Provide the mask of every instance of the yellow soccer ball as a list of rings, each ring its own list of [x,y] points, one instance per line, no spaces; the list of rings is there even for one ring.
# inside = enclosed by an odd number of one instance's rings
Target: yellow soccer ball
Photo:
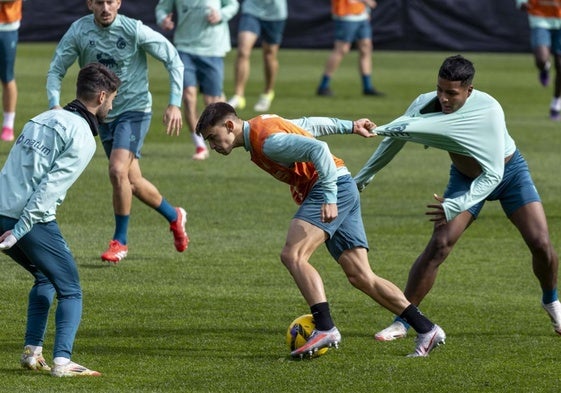
[[[286,337],[286,342],[291,352],[305,344],[309,338],[315,328],[315,323],[311,314],[305,314],[295,319],[289,326],[287,330]],[[324,354],[328,351],[328,348],[322,348],[315,353],[314,356],[315,358]]]

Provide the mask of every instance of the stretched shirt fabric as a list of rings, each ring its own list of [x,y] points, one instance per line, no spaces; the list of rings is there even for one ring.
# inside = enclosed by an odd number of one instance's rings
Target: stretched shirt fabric
[[[22,4],[23,0],[16,0],[14,1],[0,2],[0,31],[11,31],[19,29],[22,16]]]
[[[156,19],[158,26],[172,11],[176,19],[173,41],[178,51],[200,56],[224,57],[231,49],[230,31],[228,21],[234,17],[240,8],[237,0],[160,0],[156,8]],[[216,24],[210,24],[207,19],[209,12],[211,8],[219,11],[222,20]]]
[[[471,184],[470,190],[465,194],[455,198],[446,198],[442,205],[448,221],[486,198],[502,180],[505,158],[513,154],[516,149],[515,142],[508,133],[502,108],[494,98],[483,92],[474,89],[463,106],[455,112],[446,115],[439,110],[434,112],[429,109],[436,104],[436,92],[427,93],[419,96],[410,106],[404,115],[388,124],[380,126],[375,129],[376,134],[386,136],[368,161],[355,177],[359,189],[363,189],[373,178],[377,172],[387,165],[408,141],[419,143],[423,145],[474,158],[480,165],[482,172]]]
[[[170,82],[169,104],[180,107],[183,81],[183,64],[175,47],[161,34],[153,30],[139,21],[119,14],[109,27],[98,26],[94,21],[93,15],[89,15],[76,20],[64,35],[57,46],[47,76],[47,92],[49,107],[60,105],[61,82],[67,71],[77,59],[80,67],[95,62],[103,64],[116,73],[122,83],[113,102],[113,107],[105,121],[111,122],[124,112],[132,111],[151,112],[152,99],[149,89],[147,53],[163,63],[169,74]]]
[[[561,0],[516,0],[518,8],[523,4],[528,4],[529,8],[527,12],[528,14],[529,26],[532,28],[543,28],[552,30],[561,29]]]
[[[80,175],[89,163],[96,149],[96,143],[87,121],[78,114],[65,110],[50,110],[39,115],[27,122],[18,138],[15,142],[0,173],[0,215],[10,217],[18,220],[11,233],[19,240],[32,229],[33,224],[49,222],[55,219],[56,209],[63,201],[67,191]]]
[[[278,21],[287,19],[288,13],[287,0],[243,0],[241,7],[241,13],[249,14],[254,16],[259,19],[266,21]]]
[[[316,137],[332,134],[353,133],[353,122],[331,118],[319,117],[313,117],[290,120],[284,119],[276,115],[261,115],[244,123],[244,133],[245,149],[251,153],[251,158],[254,163],[277,179],[289,184],[294,201],[298,204],[302,203],[311,189],[316,183],[320,184],[325,196],[325,203],[337,203],[337,177],[349,173],[343,161],[331,154],[327,143],[316,139]]]

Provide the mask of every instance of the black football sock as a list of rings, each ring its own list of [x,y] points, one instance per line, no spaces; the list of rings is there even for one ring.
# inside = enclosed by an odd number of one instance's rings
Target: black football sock
[[[422,334],[427,333],[434,327],[434,323],[431,322],[428,318],[424,316],[416,306],[411,304],[401,313],[400,318],[404,319],[416,332]]]
[[[333,322],[330,314],[329,305],[326,301],[322,303],[318,303],[310,307],[310,308],[317,330],[325,331],[329,330],[335,326]]]

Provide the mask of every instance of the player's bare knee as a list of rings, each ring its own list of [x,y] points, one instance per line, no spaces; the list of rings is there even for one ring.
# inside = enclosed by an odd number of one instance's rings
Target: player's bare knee
[[[549,237],[547,234],[541,236],[537,236],[531,239],[527,240],[527,244],[533,256],[537,258],[542,260],[546,260],[550,261],[554,259],[557,259],[557,255],[554,250]]]
[[[362,291],[366,286],[368,283],[368,279],[367,281],[366,277],[362,276],[359,274],[353,274],[351,275],[347,275],[347,279],[350,284],[354,287]]]
[[[294,259],[291,252],[285,248],[281,251],[280,258],[281,262],[287,267],[288,267],[294,263]]]
[[[124,170],[125,169],[121,166],[117,166],[111,165],[109,168],[109,177],[113,185],[114,184],[120,184],[125,180],[128,178],[128,171]]]
[[[438,265],[443,262],[453,249],[454,243],[447,238],[442,236],[437,236],[432,238],[430,244],[424,252],[430,254],[430,261],[439,261]]]

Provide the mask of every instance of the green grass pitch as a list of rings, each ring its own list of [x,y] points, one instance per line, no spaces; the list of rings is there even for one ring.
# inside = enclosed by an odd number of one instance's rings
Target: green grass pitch
[[[435,286],[420,308],[447,331],[447,343],[424,360],[403,357],[414,347],[413,335],[396,342],[376,343],[372,335],[392,321],[392,315],[350,286],[341,270],[322,247],[311,259],[322,275],[335,320],[343,336],[341,347],[311,361],[290,361],[284,335],[291,320],[310,311],[278,257],[295,206],[286,187],[252,164],[242,148],[226,158],[213,152],[205,163],[190,160],[194,149],[185,127],[180,138],[167,137],[160,122],[170,86],[162,64],[149,62],[155,113],[141,162],[144,175],[154,183],[171,203],[185,207],[189,214],[190,249],[177,254],[165,220],[135,199],[129,233],[129,256],[115,267],[102,263],[100,257],[114,230],[106,159],[100,146],[90,166],[69,192],[57,218],[79,266],[84,294],[84,314],[76,340],[73,360],[103,373],[102,378],[60,379],[23,370],[19,366],[25,323],[26,301],[32,278],[8,258],[0,255],[0,392],[295,392],[560,392],[559,361],[561,338],[555,335],[540,304],[541,290],[532,273],[529,251],[496,202],[487,204],[477,222],[468,230],[442,268]],[[334,98],[314,96],[329,51],[281,50],[278,83],[271,111],[289,118],[316,115],[353,119],[368,117],[380,125],[397,117],[418,94],[435,88],[437,71],[444,57],[456,53],[374,52],[374,86],[388,95],[382,98],[362,97],[355,51],[348,55],[333,78]],[[430,236],[431,226],[423,212],[433,193],[442,193],[448,177],[449,160],[445,152],[410,144],[380,175],[362,195],[363,215],[371,247],[370,260],[375,272],[403,287],[410,266]],[[531,54],[465,53],[476,65],[475,87],[494,95],[503,105],[510,131],[527,160],[545,207],[554,244],[560,249],[561,192],[561,124],[548,121],[548,107],[552,91],[539,85]],[[19,89],[17,127],[47,106],[44,80],[55,44],[21,43],[18,49],[17,78]],[[326,137],[334,154],[343,158],[354,175],[380,142],[376,137],[368,140],[355,136]],[[255,51],[247,91],[248,107],[239,114],[246,119],[255,115],[251,110],[262,88],[261,52]],[[226,59],[225,93],[232,95],[234,50]],[[63,103],[73,99],[76,65],[64,81]],[[45,345],[45,357],[52,362],[53,312]],[[5,160],[10,144],[0,142],[0,163]]]

